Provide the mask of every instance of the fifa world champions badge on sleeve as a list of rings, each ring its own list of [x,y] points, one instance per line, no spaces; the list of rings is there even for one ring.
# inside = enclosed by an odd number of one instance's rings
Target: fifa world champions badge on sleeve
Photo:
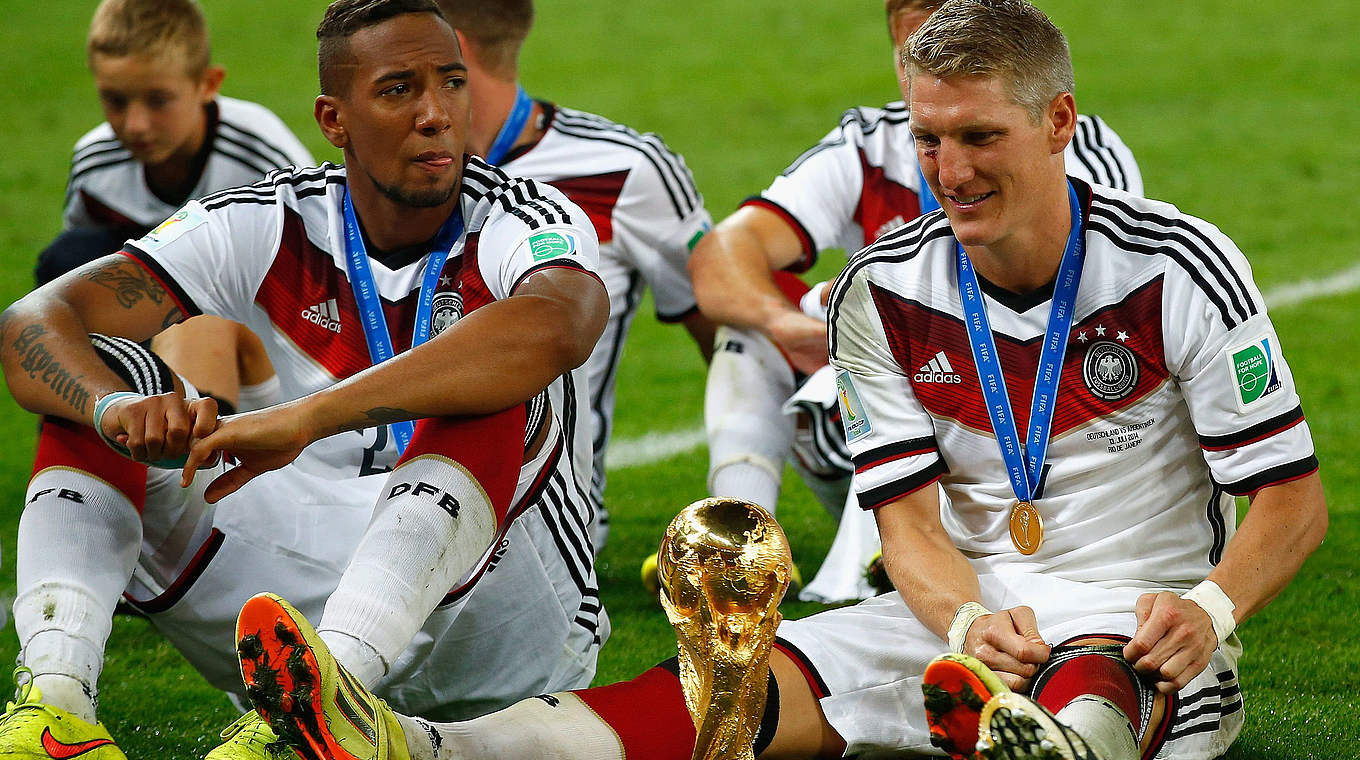
[[[778,608],[791,579],[792,563],[788,542],[778,523],[761,507],[738,499],[716,498],[694,502],[679,513],[667,528],[657,556],[662,606],[677,635],[682,690],[697,733],[692,760],[754,760],[753,744],[768,696],[769,659],[781,616]]]
[[[855,387],[848,372],[844,370],[839,370],[836,375],[836,384],[843,415],[843,423],[848,442],[854,442],[866,436],[872,432],[872,425],[868,417]]]
[[[1228,350],[1226,354],[1234,388],[1234,399],[1239,411],[1245,412],[1259,402],[1282,387],[1276,367],[1275,347],[1269,337],[1262,337],[1249,344]]]

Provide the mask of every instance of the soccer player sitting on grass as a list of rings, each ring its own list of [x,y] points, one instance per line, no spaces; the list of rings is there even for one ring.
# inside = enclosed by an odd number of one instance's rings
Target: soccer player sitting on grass
[[[75,145],[66,195],[62,233],[39,255],[34,272],[39,285],[93,260],[118,251],[125,240],[139,238],[164,221],[188,201],[219,190],[255,182],[277,167],[313,165],[312,157],[280,119],[261,105],[220,95],[225,69],[211,63],[209,34],[202,11],[194,0],[103,0],[94,12],[87,41],[88,63],[106,121],[86,134]],[[239,324],[205,315],[167,331],[155,339],[155,350],[201,389],[240,408],[257,408],[277,401],[278,381],[258,338]]]
[[[910,129],[905,84],[898,76],[904,98],[879,108],[851,108],[822,140],[802,154],[759,195],[748,199],[696,247],[690,265],[700,306],[706,314],[723,325],[708,379],[705,413],[710,452],[709,488],[712,495],[748,499],[775,512],[785,459],[833,516],[842,516],[855,463],[845,445],[827,362],[824,284],[809,290],[793,273],[811,268],[821,251],[839,248],[852,252],[939,206],[921,176]],[[1067,172],[1084,181],[1142,194],[1141,174],[1131,151],[1099,116],[1079,114],[1076,131],[1064,154]],[[874,554],[878,542],[871,522],[851,506],[843,515],[841,532],[817,576],[804,591],[804,598],[830,602],[877,594],[864,577],[865,561]],[[942,4],[943,0],[885,0],[885,17],[894,52]],[[933,372],[932,381],[948,385],[956,373],[931,356],[912,370]]]
[[[953,758],[1111,760],[1216,758],[1226,752],[1244,722],[1235,628],[1282,591],[1323,538],[1328,520],[1313,447],[1288,365],[1244,256],[1220,230],[1171,206],[1068,177],[1062,155],[1078,124],[1067,41],[1044,14],[1023,0],[949,0],[912,36],[903,50],[913,135],[925,180],[944,207],[900,228],[854,256],[831,290],[829,323],[832,366],[837,370],[851,451],[864,462],[853,487],[880,527],[887,569],[899,591],[780,625],[770,658],[771,684],[752,748],[761,758],[816,758],[942,749]],[[261,596],[243,613],[242,624],[281,623],[267,647],[242,649],[243,671],[252,680],[311,643],[288,682],[302,686],[290,706],[263,700],[258,704],[310,758],[545,758],[686,760],[696,737],[673,666],[658,667],[627,683],[535,698],[466,723],[436,724],[400,716],[361,694],[356,698],[376,716],[358,725],[380,740],[372,750],[334,706],[343,676],[295,612]],[[920,363],[944,351],[961,380],[947,388],[915,379]],[[1237,528],[1234,495],[1248,496],[1250,510]],[[734,579],[710,578],[712,588],[732,587]],[[937,481],[951,500],[942,509]]]
[[[37,493],[27,510],[49,525],[30,571],[21,576],[15,613],[24,632],[22,664],[34,674],[0,722],[0,755],[41,758],[88,747],[92,760],[123,756],[94,719],[94,697],[114,604],[130,581],[135,603],[211,683],[241,693],[232,626],[244,601],[262,591],[279,591],[321,620],[322,636],[357,680],[407,709],[471,718],[535,693],[586,686],[607,629],[586,536],[591,432],[581,369],[608,317],[606,292],[595,273],[597,239],[585,212],[547,185],[512,177],[464,152],[469,116],[466,72],[454,32],[430,0],[338,0],[318,26],[321,93],[314,110],[323,135],[344,153],[346,165],[295,169],[191,202],[156,231],[33,292],[6,310],[0,328],[0,360],[15,400],[32,411],[60,417],[64,427],[92,426],[102,441],[71,435],[92,476],[70,481],[64,468],[51,469],[51,499]],[[130,376],[109,370],[87,334],[96,331],[140,342],[202,311],[242,321],[261,336],[291,402],[219,421],[212,399],[187,399],[144,381],[153,360],[132,351]],[[131,458],[176,468],[195,438],[205,456],[226,448],[240,465],[207,467],[182,491],[176,482],[110,499]],[[232,727],[212,758],[264,758],[276,738],[252,711]]]
[[[532,0],[438,0],[442,12],[457,31],[467,65],[472,109],[469,150],[513,175],[536,179],[555,187],[588,213],[600,239],[600,275],[610,295],[610,320],[586,367],[594,422],[592,500],[594,509],[593,550],[600,552],[609,532],[604,500],[606,451],[613,426],[615,387],[623,346],[645,290],[650,287],[659,321],[684,325],[706,358],[712,351],[714,326],[698,311],[686,266],[691,249],[711,226],[711,220],[685,161],[653,134],[643,134],[597,115],[530,98],[518,80],[519,54],[533,24],[534,10]]]

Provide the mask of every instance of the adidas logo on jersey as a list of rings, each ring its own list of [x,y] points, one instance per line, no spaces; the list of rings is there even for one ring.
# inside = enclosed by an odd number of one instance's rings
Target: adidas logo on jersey
[[[962,376],[955,372],[944,351],[939,351],[927,364],[920,367],[914,378],[915,382],[925,383],[962,384]]]
[[[338,334],[341,332],[340,315],[336,299],[332,298],[325,302],[306,308],[301,312],[301,316],[308,321]]]

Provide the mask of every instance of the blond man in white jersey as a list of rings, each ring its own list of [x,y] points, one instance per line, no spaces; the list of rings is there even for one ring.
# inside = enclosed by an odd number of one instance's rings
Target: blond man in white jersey
[[[712,495],[746,498],[774,511],[786,458],[833,516],[842,516],[842,527],[819,575],[803,590],[802,598],[828,602],[864,597],[877,592],[864,576],[865,561],[878,549],[872,525],[851,511],[842,515],[854,466],[844,441],[826,361],[825,283],[810,290],[794,275],[813,266],[821,250],[855,251],[938,206],[923,182],[910,133],[907,103],[899,99],[880,108],[847,109],[834,129],[796,159],[763,192],[748,199],[697,248],[691,264],[701,309],[724,326],[709,379],[705,410],[710,450],[709,488]],[[1079,115],[1077,132],[1064,154],[1068,171],[1084,181],[1142,194],[1141,174],[1131,150],[1097,115]],[[942,4],[942,0],[886,0],[887,29],[895,51]]]
[[[1025,0],[950,0],[910,39],[904,52],[914,135],[925,179],[943,206],[856,254],[830,295],[830,352],[841,388],[849,445],[865,462],[854,483],[858,502],[875,513],[896,592],[781,625],[770,661],[769,695],[752,747],[757,758],[891,757],[944,751],[953,758],[1107,760],[1220,757],[1243,724],[1236,628],[1282,591],[1326,533],[1327,514],[1311,440],[1287,363],[1242,253],[1216,228],[1162,203],[1070,178],[1061,156],[1077,125],[1070,57],[1061,31]],[[386,733],[379,751],[352,756],[430,760],[526,757],[679,760],[692,756],[694,734],[674,668],[662,666],[624,684],[535,698],[474,721],[439,725],[401,717],[370,701]],[[944,352],[959,380],[948,387],[915,377],[919,359]],[[314,648],[313,681],[337,680],[323,648]],[[1237,528],[1233,495],[1247,495],[1251,509]],[[988,410],[999,404],[1020,410],[995,418]]]

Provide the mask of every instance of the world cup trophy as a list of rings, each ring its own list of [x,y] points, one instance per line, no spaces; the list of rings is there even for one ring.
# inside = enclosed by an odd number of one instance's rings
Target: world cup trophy
[[[790,582],[792,563],[788,542],[778,523],[763,508],[738,499],[722,498],[697,501],[680,512],[669,525],[659,549],[658,566],[662,605],[678,637],[681,686],[698,735],[691,760],[754,760],[752,745],[766,703],[770,652],[781,616],[777,608]]]

